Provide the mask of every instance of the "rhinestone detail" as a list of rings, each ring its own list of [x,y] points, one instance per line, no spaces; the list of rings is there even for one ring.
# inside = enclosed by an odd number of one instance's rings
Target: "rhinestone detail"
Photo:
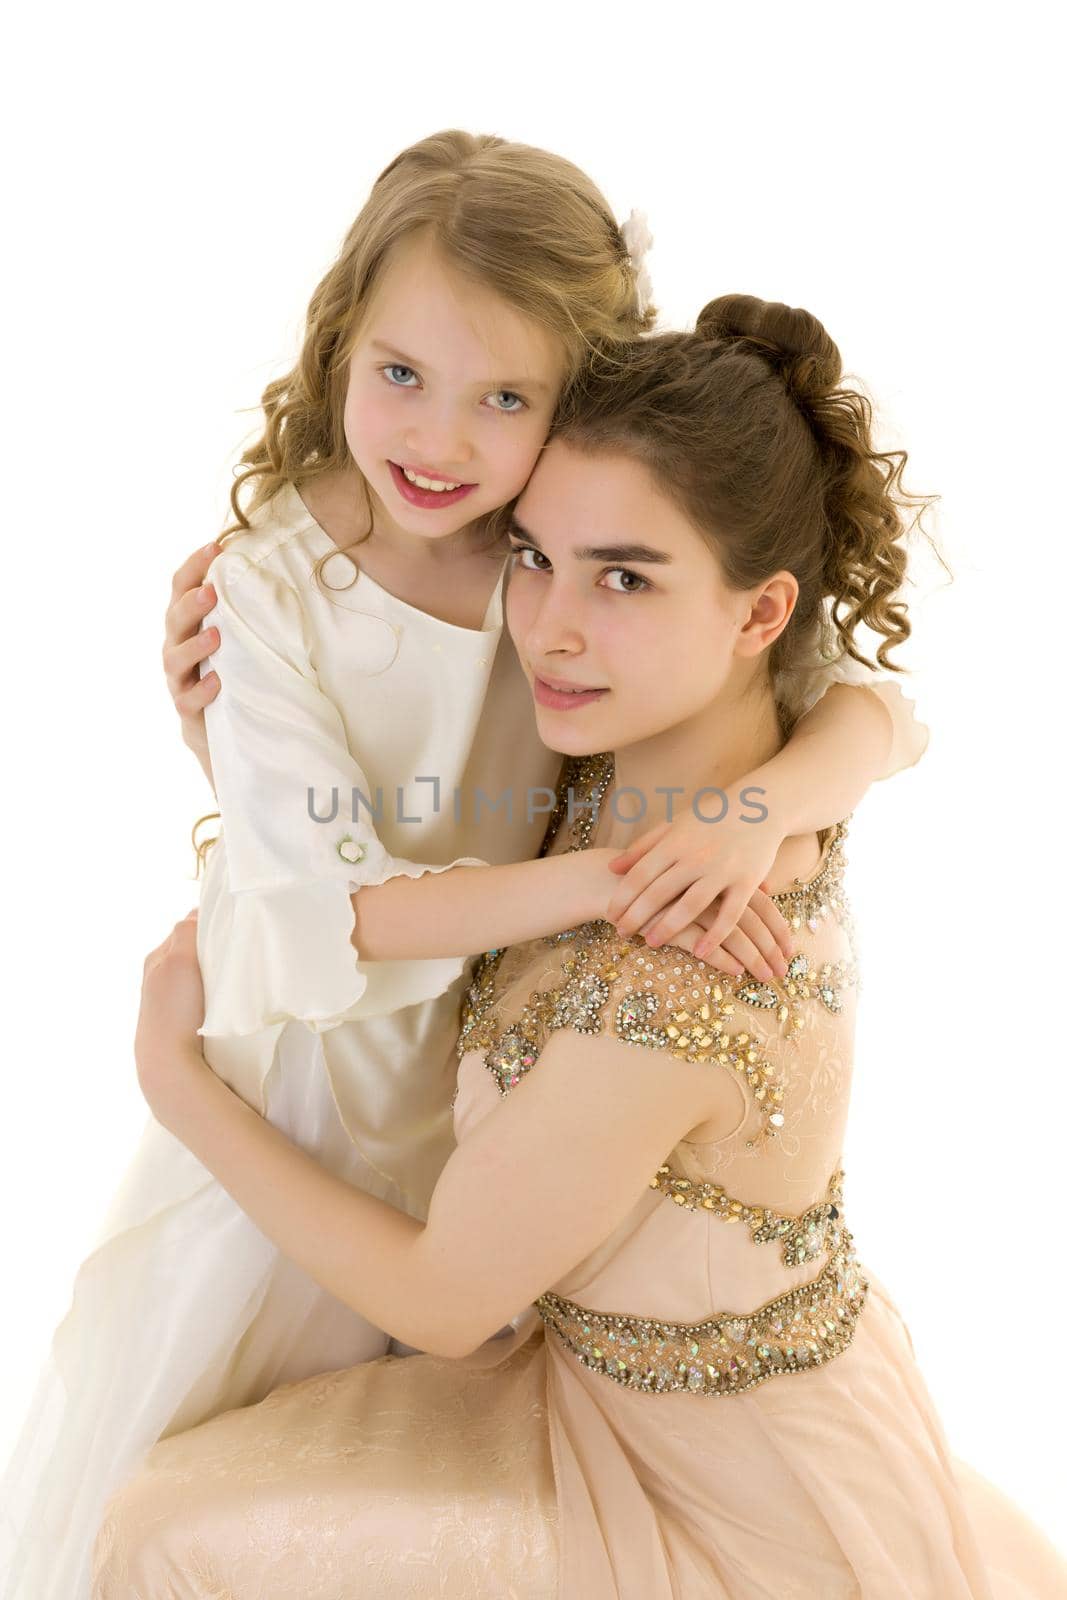
[[[794,1268],[837,1250],[844,1239],[843,1206],[843,1169],[838,1168],[830,1179],[824,1200],[808,1208],[798,1216],[776,1211],[766,1206],[747,1204],[729,1195],[721,1186],[709,1182],[693,1183],[664,1163],[649,1184],[682,1209],[706,1212],[729,1224],[742,1223],[748,1227],[754,1244],[778,1242],[785,1267]]]
[[[749,1314],[724,1313],[699,1323],[677,1323],[591,1310],[548,1291],[534,1303],[546,1324],[583,1365],[627,1387],[648,1393],[685,1392],[723,1398],[741,1393],[775,1376],[809,1371],[842,1353],[850,1343],[870,1286],[855,1256],[851,1235],[843,1228],[840,1243],[816,1279],[777,1297]]]

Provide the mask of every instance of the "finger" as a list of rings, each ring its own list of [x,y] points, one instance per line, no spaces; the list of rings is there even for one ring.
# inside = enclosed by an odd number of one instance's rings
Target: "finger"
[[[697,918],[706,928],[705,936],[700,945],[698,952],[703,958],[704,949],[711,950],[724,943],[727,934],[736,926],[742,911],[748,903],[748,895],[735,885],[723,891],[713,915],[711,906]]]
[[[665,821],[640,836],[621,853],[613,857],[609,863],[611,870],[624,873],[646,854],[664,835],[670,827],[669,822]]]
[[[191,638],[197,631],[203,618],[213,609],[217,602],[217,592],[212,584],[199,586],[195,585],[172,600],[165,613],[164,624],[165,641],[169,646],[177,645]]]
[[[692,922],[689,927],[676,936],[672,942],[696,955],[715,970],[730,973],[736,976],[742,976],[745,970],[743,962],[738,960],[720,945],[706,954],[700,954],[698,947],[706,934],[703,928],[698,922]]]
[[[751,976],[765,983],[774,983],[775,975],[767,965],[757,947],[739,927],[735,927],[722,942],[722,948],[727,955],[737,960]]]
[[[193,686],[200,676],[196,670],[199,663],[218,650],[220,636],[218,628],[214,626],[200,630],[181,644],[164,644],[162,651],[162,660],[166,681],[173,697],[178,692]]]
[[[174,705],[183,720],[196,717],[206,705],[211,703],[218,694],[221,684],[218,674],[212,672],[189,689],[173,696]]]
[[[194,589],[202,584],[213,559],[221,552],[222,547],[215,540],[191,553],[172,576],[171,597],[172,602],[189,591]]]
[[[651,882],[624,911],[616,924],[617,933],[624,939],[630,938],[631,934],[643,929],[673,901],[686,891],[693,880],[688,868],[675,865],[662,872],[654,872]],[[641,860],[633,870],[638,873],[646,865]],[[622,887],[614,898],[621,898]],[[686,923],[694,919],[686,917]],[[613,922],[613,918],[608,917],[608,922]]]
[[[780,977],[784,976],[788,963],[765,924],[750,903],[742,912],[737,925],[741,930],[758,949],[768,970]]]
[[[642,927],[641,931],[647,942],[654,945],[670,943],[678,932],[695,921],[696,917],[708,907],[708,896],[704,879],[692,884],[673,904],[668,904],[660,916],[653,919],[650,927]]]
[[[695,946],[704,935],[704,928],[698,922],[691,922],[688,926],[675,935],[671,942],[673,946],[687,951],[691,954],[696,954]],[[742,975],[744,970],[743,965],[732,957],[718,950],[701,959],[717,971],[726,972],[738,976]]]
[[[767,884],[763,882],[752,898],[749,905],[757,911],[785,956],[790,961],[796,952],[795,938],[793,930],[788,920],[779,909],[770,894]]]
[[[628,869],[612,896],[606,912],[607,921],[617,922],[625,917],[626,927],[619,932],[629,933],[634,931],[666,902],[651,906],[646,916],[638,920],[631,913],[637,897],[646,891],[657,880],[679,865],[668,843],[663,842],[652,846],[644,856]],[[675,893],[681,893],[692,881],[691,870],[678,883]]]

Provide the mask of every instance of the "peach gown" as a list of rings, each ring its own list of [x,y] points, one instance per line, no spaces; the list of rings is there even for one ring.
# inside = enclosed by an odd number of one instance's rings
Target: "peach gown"
[[[734,1082],[738,1121],[729,1136],[668,1151],[645,1194],[610,1238],[466,1360],[390,1356],[302,1381],[157,1443],[138,1472],[111,1498],[95,1544],[92,1600],[475,1600],[1050,1600],[1067,1595],[1067,1562],[1007,1498],[952,1455],[899,1312],[859,1255],[846,1225],[842,1157],[851,1081],[858,966],[855,933],[844,886],[846,820],[827,832],[818,870],[775,899],[795,930],[797,952],[784,979],[769,984],[725,975],[671,946],[655,951],[599,922],[482,957],[465,1000],[454,1123],[459,1144],[505,1093],[518,1093],[553,1028],[610,1034],[648,1053],[648,1071],[666,1049]],[[596,781],[593,758],[578,765],[578,786]]]
[[[343,556],[288,484],[211,563],[221,646],[202,668],[217,667],[224,689],[205,713],[222,824],[202,882],[197,940],[205,988],[204,1054],[218,1076],[335,1175],[420,1217],[453,1146],[454,1041],[473,958],[364,962],[353,942],[352,889],[456,865],[528,860],[540,847],[561,760],[540,742],[529,689],[504,622],[504,568],[479,628],[458,627],[395,598]],[[57,1328],[0,1486],[0,1600],[87,1600],[91,1545],[107,1499],[158,1440],[265,1397],[280,1385],[406,1349],[326,1291],[278,1251],[188,1150],[150,1116],[91,1250],[76,1273],[68,1311]],[[885,703],[894,729],[886,776],[920,759],[927,735],[894,681],[835,653],[835,632],[826,617],[813,655],[775,685],[782,708],[798,716],[836,682],[867,684]],[[308,815],[307,786],[315,787],[316,821]],[[381,817],[351,799],[357,789]]]

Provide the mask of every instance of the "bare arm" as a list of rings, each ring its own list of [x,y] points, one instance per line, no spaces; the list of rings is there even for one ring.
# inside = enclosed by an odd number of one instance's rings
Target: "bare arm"
[[[895,682],[866,685],[837,683],[830,687],[796,725],[791,739],[773,758],[745,777],[745,786],[760,786],[774,797],[784,836],[800,835],[830,826],[854,810],[872,784],[917,761],[926,745],[927,729],[914,718],[913,710]]]
[[[654,1062],[622,1041],[567,1032],[552,1035],[531,1078],[484,1117],[443,1168],[425,1224],[334,1176],[263,1118],[217,1077],[190,1043],[145,1022],[144,1000],[137,1065],[141,1086],[158,1120],[194,1154],[277,1247],[331,1293],[400,1339],[436,1355],[460,1356],[474,1349],[607,1237],[641,1196],[663,1156],[696,1124],[722,1116],[722,1070],[665,1057]],[[195,936],[184,935],[181,961],[195,964]]]
[[[418,959],[464,955],[543,937],[605,915],[607,902],[619,883],[607,865],[616,852],[605,849],[593,849],[500,866],[460,867],[415,878],[396,876],[383,883],[358,889],[351,897],[357,920],[351,938],[364,960]]]
[[[865,673],[863,682],[832,682],[797,722],[789,742],[773,757],[726,787],[730,813],[712,832],[689,812],[644,834],[614,860],[614,873],[624,873],[603,915],[627,936],[641,929],[651,944],[670,943],[695,920],[703,922],[705,933],[688,947],[701,956],[717,961],[716,944],[734,939],[733,953],[746,962],[772,956],[753,917],[743,931],[754,940],[750,956],[731,933],[769,871],[783,840],[832,826],[851,814],[871,784],[919,761],[930,736],[896,682]],[[743,816],[750,790],[762,797],[769,813],[758,828]],[[758,966],[749,966],[754,975],[768,977]]]

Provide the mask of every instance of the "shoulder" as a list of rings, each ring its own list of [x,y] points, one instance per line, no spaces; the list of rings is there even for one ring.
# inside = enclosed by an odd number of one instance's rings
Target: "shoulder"
[[[237,584],[267,588],[285,585],[299,593],[306,587],[316,561],[325,547],[325,538],[293,485],[285,484],[270,501],[253,513],[250,527],[228,535],[208,571],[207,581],[230,590]]]
[[[516,1063],[536,1060],[539,1047],[569,1061],[583,1053],[579,1034],[609,1040],[617,1058],[644,1059],[647,1073],[649,1052],[659,1056],[665,1069],[650,1074],[658,1086],[684,1095],[692,1078],[701,1079],[709,1103],[708,1118],[736,1124],[739,1098],[760,1111],[758,1142],[775,1137],[784,1124],[785,1043],[792,1050],[806,1034],[807,1012],[812,1005],[836,1014],[842,1009],[836,985],[850,982],[848,973],[796,956],[785,979],[770,984],[725,974],[674,945],[652,949],[639,937],[621,939],[607,923],[592,923],[555,938],[571,944],[558,984],[531,997],[522,1020],[495,1040],[485,1063],[498,1077],[516,1072]]]
[[[315,632],[307,601],[314,558],[303,555],[279,526],[270,523],[234,534],[211,563],[204,579],[215,591],[215,604],[207,615],[208,623],[218,627],[220,639],[218,651],[220,673],[233,672],[235,656],[280,657],[306,674],[310,672]]]

